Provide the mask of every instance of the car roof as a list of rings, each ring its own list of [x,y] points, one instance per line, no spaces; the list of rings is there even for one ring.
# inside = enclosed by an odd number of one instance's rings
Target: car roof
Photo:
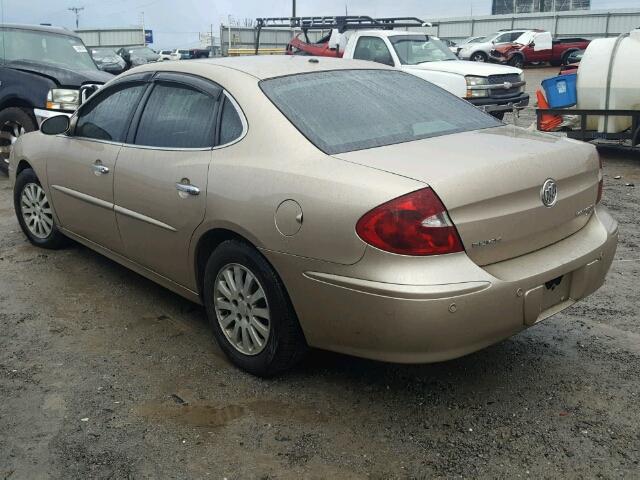
[[[262,56],[247,56],[199,59],[188,62],[174,62],[177,64],[171,66],[171,71],[182,71],[194,73],[193,70],[197,70],[199,75],[205,76],[215,68],[228,68],[262,80],[268,78],[330,70],[365,69],[375,69],[396,70],[388,66],[368,61],[343,59],[339,58],[286,55],[264,55]],[[161,64],[149,64],[138,67],[131,71],[158,71],[167,68]]]
[[[4,23],[0,24],[0,28],[23,30],[37,31],[58,34],[62,34],[79,38],[79,37],[76,33],[72,31],[62,27],[52,26],[39,25],[23,24],[18,24]]]

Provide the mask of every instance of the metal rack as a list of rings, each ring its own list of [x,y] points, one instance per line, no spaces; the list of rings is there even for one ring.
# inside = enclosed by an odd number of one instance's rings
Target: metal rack
[[[266,27],[281,28],[302,29],[306,40],[309,44],[308,30],[330,30],[337,29],[339,33],[343,33],[348,30],[365,29],[376,29],[391,30],[395,28],[402,28],[435,26],[416,17],[397,17],[375,18],[367,16],[314,16],[310,17],[280,17],[256,18],[256,25],[257,31],[255,45],[255,52],[257,55],[259,47],[261,30]]]

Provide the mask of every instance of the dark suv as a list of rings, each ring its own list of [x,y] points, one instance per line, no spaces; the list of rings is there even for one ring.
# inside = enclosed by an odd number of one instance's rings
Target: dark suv
[[[71,115],[79,105],[83,96],[90,94],[96,87],[112,79],[113,75],[99,70],[80,38],[72,32],[62,28],[38,26],[0,24],[0,172],[6,172],[12,145],[21,134],[38,129],[41,122],[48,117],[62,113]]]

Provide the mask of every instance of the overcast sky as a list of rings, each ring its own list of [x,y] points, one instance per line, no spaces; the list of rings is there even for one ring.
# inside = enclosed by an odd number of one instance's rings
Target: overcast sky
[[[215,37],[219,35],[219,24],[230,15],[238,19],[266,16],[291,16],[291,0],[0,0],[4,23],[49,23],[70,28],[75,28],[75,15],[67,8],[76,6],[85,8],[80,14],[80,28],[113,27],[141,25],[143,11],[145,27],[154,31],[154,48],[188,47],[198,45],[198,32],[208,31],[213,22]],[[339,15],[344,13],[346,4],[349,14],[358,14],[374,16],[417,16],[426,20],[441,17],[468,16],[472,10],[474,15],[486,15],[490,13],[491,0],[345,0],[297,0],[298,15]],[[640,6],[640,0],[592,0],[592,9],[632,8]]]

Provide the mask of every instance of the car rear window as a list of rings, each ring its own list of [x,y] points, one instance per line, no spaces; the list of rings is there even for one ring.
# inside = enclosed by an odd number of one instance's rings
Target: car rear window
[[[461,99],[428,82],[409,74],[391,70],[338,70],[286,76],[260,81],[261,89],[276,106],[313,144],[326,153],[335,154],[416,140],[460,132],[499,126],[501,123]]]

